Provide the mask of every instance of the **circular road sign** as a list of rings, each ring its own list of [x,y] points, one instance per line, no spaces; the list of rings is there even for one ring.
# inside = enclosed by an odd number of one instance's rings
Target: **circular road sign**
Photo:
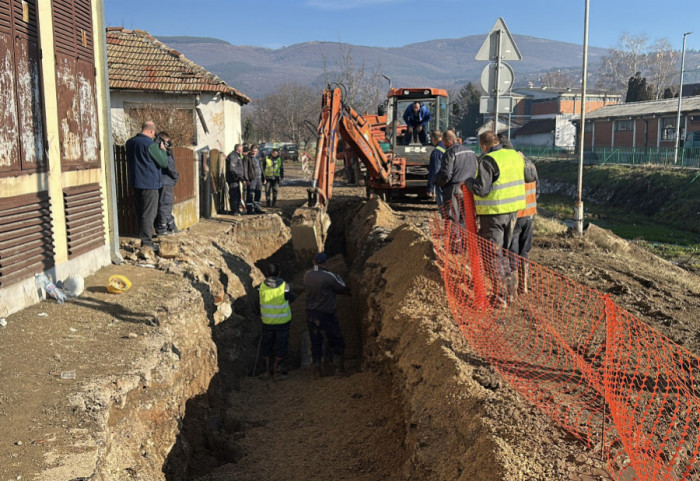
[[[506,94],[510,90],[513,84],[514,74],[512,67],[504,62],[500,62],[500,74],[498,80],[498,86],[496,85],[497,79],[496,71],[498,63],[491,63],[484,68],[481,75],[481,86],[487,91],[489,95],[495,95],[498,89],[498,95]]]

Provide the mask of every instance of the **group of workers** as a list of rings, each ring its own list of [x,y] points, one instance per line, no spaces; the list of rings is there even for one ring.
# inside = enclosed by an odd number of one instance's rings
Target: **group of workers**
[[[260,156],[258,146],[254,144],[245,152],[243,144],[236,144],[233,151],[227,156],[226,161],[225,177],[229,192],[230,214],[238,216],[245,214],[251,215],[264,213],[260,205],[263,186],[265,186],[265,198],[267,207],[276,207],[277,200],[280,184],[284,177],[284,167],[280,151],[276,148],[272,150],[269,156]]]
[[[435,197],[443,217],[453,222],[464,225],[462,185],[473,194],[476,214],[479,223],[478,235],[490,241],[492,248],[488,254],[493,261],[488,271],[496,291],[495,300],[502,305],[507,304],[507,298],[514,293],[516,279],[518,292],[528,292],[528,265],[527,260],[532,243],[533,217],[536,213],[536,200],[539,195],[539,183],[535,165],[521,153],[514,150],[508,139],[491,132],[484,132],[478,138],[483,155],[480,160],[471,149],[459,143],[455,133],[449,130],[441,134],[436,131],[431,134],[431,140],[435,148],[431,155],[428,191]],[[518,256],[504,256],[503,249],[510,251]]]

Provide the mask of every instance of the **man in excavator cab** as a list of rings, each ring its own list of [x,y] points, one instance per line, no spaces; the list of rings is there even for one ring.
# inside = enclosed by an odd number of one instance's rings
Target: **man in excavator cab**
[[[428,144],[426,130],[431,117],[429,109],[418,101],[415,101],[405,109],[403,116],[403,119],[407,128],[404,138],[404,145],[408,145],[415,140],[416,135],[422,145]]]

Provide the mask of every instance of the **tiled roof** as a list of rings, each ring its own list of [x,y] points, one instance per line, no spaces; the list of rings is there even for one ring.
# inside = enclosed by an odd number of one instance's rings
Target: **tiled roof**
[[[110,89],[129,89],[165,92],[184,92],[188,93],[205,92],[220,92],[233,96],[243,104],[250,102],[250,98],[234,88],[229,86],[220,78],[188,59],[180,53],[168,47],[143,30],[128,30],[118,27],[108,27],[107,32],[107,52]]]

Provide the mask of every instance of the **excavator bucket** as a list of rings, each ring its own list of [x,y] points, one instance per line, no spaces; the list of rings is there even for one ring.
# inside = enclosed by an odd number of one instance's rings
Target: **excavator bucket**
[[[318,207],[309,207],[306,206],[296,209],[293,215],[291,225],[291,231],[293,247],[297,259],[301,262],[308,263],[316,253],[323,251],[331,221],[325,209]]]

